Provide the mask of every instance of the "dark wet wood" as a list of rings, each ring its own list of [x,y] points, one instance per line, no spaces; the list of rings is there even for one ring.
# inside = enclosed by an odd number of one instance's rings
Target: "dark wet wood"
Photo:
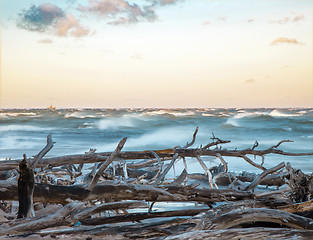
[[[158,202],[163,201],[191,201],[207,203],[229,201],[235,201],[254,198],[254,194],[252,193],[227,189],[201,189],[178,186],[167,186],[166,191],[161,188],[153,187],[149,185],[130,184],[123,182],[109,181],[105,181],[96,185],[91,192],[87,190],[85,185],[72,185],[66,186],[42,184],[35,184],[34,195],[34,201],[45,203],[59,203],[63,204],[68,202],[68,199],[83,201],[86,200],[101,199],[128,200],[139,200],[154,201]],[[0,200],[17,200],[17,183],[5,181],[0,181],[0,187],[1,191]]]
[[[300,239],[307,240],[312,239],[313,234],[313,230],[286,229],[282,228],[271,228],[258,227],[254,228],[248,228],[232,229],[210,230],[195,231],[191,231],[181,234],[164,238],[162,240],[214,240],[218,239],[229,240],[249,240],[272,239],[288,240],[293,239]]]

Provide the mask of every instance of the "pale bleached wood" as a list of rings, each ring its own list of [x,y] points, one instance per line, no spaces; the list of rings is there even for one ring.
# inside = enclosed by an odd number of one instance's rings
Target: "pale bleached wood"
[[[96,225],[114,223],[126,222],[135,221],[140,221],[140,220],[156,218],[163,217],[168,217],[189,216],[193,216],[202,212],[204,212],[208,210],[207,208],[203,208],[201,209],[195,209],[177,210],[173,211],[155,212],[135,213],[129,214],[110,217],[101,217],[86,219],[81,222],[85,225]]]
[[[162,181],[170,169],[174,164],[177,158],[178,158],[178,154],[175,154],[172,159],[170,163],[169,164],[160,175],[156,180],[153,185],[156,186]]]
[[[215,183],[213,179],[212,175],[210,171],[202,160],[198,155],[196,158],[201,166],[205,172],[206,176],[207,175],[210,188],[213,189],[214,186],[217,190],[218,188],[218,187]]]
[[[76,222],[81,221],[92,215],[108,210],[122,209],[137,208],[148,208],[147,203],[143,201],[126,201],[122,202],[118,202],[104,203],[85,208],[76,212],[70,217],[73,222]]]
[[[93,178],[90,184],[87,188],[87,190],[91,191],[96,185],[100,177],[104,171],[115,158],[121,150],[123,147],[127,139],[128,138],[123,138],[119,143],[115,150],[106,161],[101,164],[97,172]]]
[[[197,126],[193,135],[192,141],[191,142],[186,144],[183,148],[185,149],[190,147],[191,146],[195,143],[196,137],[198,131],[198,127]]]
[[[180,157],[211,156],[215,156],[219,154],[224,157],[224,156],[235,157],[241,157],[245,155],[249,155],[262,156],[269,154],[274,154],[288,156],[312,156],[313,152],[309,153],[296,153],[286,152],[273,147],[263,150],[258,150],[252,149],[236,150],[216,149],[212,150],[208,149],[195,149],[189,148],[185,149],[181,148],[172,149],[156,150],[153,151],[164,161],[171,159],[175,153],[178,153]],[[92,163],[105,161],[113,152],[104,152],[102,153],[96,153],[89,155],[82,154],[78,155],[71,155],[49,158],[45,158],[43,163],[39,162],[37,167],[44,167],[48,165],[55,166],[59,166],[71,164]],[[121,158],[127,160],[144,159],[151,159],[140,163],[128,164],[128,168],[140,168],[148,166],[159,161],[156,159],[152,159],[155,156],[149,151],[126,151],[120,152],[117,156],[117,158]],[[17,168],[19,163],[22,160],[6,160],[1,162],[0,171],[9,170]],[[267,170],[261,165],[257,164],[257,167],[263,170]],[[250,158],[248,161],[253,162]]]
[[[41,161],[42,158],[50,151],[54,144],[53,140],[52,139],[52,134],[50,133],[47,137],[47,143],[45,147],[35,156],[33,162],[32,160],[31,166],[34,170],[35,169],[39,161]]]
[[[284,167],[285,167],[285,163],[283,162],[281,162],[281,163],[274,167],[266,170],[264,171],[248,185],[245,189],[245,191],[249,191],[255,189],[266,176],[279,170]]]

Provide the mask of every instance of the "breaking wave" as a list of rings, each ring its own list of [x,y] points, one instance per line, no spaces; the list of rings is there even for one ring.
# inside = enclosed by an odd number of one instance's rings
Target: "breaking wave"
[[[38,131],[49,130],[51,129],[38,127],[33,126],[17,125],[2,125],[1,127],[0,125],[0,130],[1,132],[10,131]]]
[[[135,126],[134,121],[133,119],[124,117],[125,118],[113,119],[103,119],[96,123],[96,125],[100,130],[111,129],[117,129],[122,127],[125,128],[132,128]]]

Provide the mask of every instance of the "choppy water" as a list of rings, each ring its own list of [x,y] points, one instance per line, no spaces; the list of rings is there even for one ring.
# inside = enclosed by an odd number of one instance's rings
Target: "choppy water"
[[[56,143],[47,156],[57,156],[71,154],[83,153],[92,148],[97,148],[98,152],[105,151],[113,151],[119,141],[124,137],[129,137],[123,150],[144,150],[170,148],[179,145],[183,146],[191,139],[196,126],[200,127],[194,147],[207,144],[211,137],[213,132],[215,136],[225,140],[233,141],[223,146],[228,149],[244,149],[252,146],[256,140],[260,143],[258,149],[268,148],[284,139],[290,139],[295,143],[284,143],[279,149],[294,152],[313,152],[313,109],[62,109],[53,111],[45,109],[0,110],[0,159],[10,158],[19,160],[24,152],[29,156],[37,154],[46,143],[46,136],[51,132]],[[264,165],[270,167],[282,161],[289,161],[294,166],[308,172],[313,172],[313,156],[296,157],[276,156],[268,156]],[[234,159],[228,158],[231,170],[241,170],[252,168],[241,159]],[[197,168],[195,162],[190,162],[190,168]]]

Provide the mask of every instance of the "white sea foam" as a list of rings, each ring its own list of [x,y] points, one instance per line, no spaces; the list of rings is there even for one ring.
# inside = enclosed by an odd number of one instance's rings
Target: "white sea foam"
[[[8,117],[6,113],[0,113],[0,120],[2,118],[3,119],[7,119]]]
[[[306,114],[308,111],[304,110],[299,111],[297,114],[302,115]]]
[[[171,148],[178,145],[184,145],[191,140],[192,132],[193,134],[194,129],[189,130],[185,128],[176,127],[174,128],[165,128],[149,133],[148,133],[136,138],[128,138],[128,139],[125,145],[125,149],[137,150],[152,149],[167,148]],[[106,151],[111,151],[116,148],[117,143],[111,143],[104,146],[100,146],[97,148]]]
[[[102,130],[107,129],[116,129],[122,127],[128,127],[130,128],[135,126],[133,121],[135,120],[132,118],[123,117],[121,118],[115,119],[109,118],[111,119],[103,119],[97,122],[96,124],[98,128]]]
[[[162,115],[167,114],[172,115],[176,117],[193,116],[197,114],[193,111],[174,110],[172,110],[160,109],[160,110],[145,112],[145,114],[150,116],[157,115]]]
[[[66,118],[77,118],[81,119],[88,118],[98,118],[104,115],[100,115],[100,116],[96,114],[93,115],[84,113],[85,112],[74,112],[72,113],[67,113],[63,116]]]
[[[234,118],[230,118],[224,123],[227,125],[233,126],[236,127],[240,127],[240,125],[238,121]]]
[[[273,110],[269,113],[270,116],[275,117],[290,117],[299,116],[299,114],[289,113],[288,114],[286,113],[281,112],[280,110],[275,109]],[[300,115],[302,115],[301,113]]]
[[[266,115],[266,113],[264,112],[251,112],[241,111],[232,118],[237,119],[239,119],[249,117],[256,117],[262,115]]]
[[[11,136],[7,136],[9,137],[1,137],[0,140],[0,149],[8,150],[9,149],[24,149],[22,150],[30,149],[38,147],[38,140],[37,138],[35,142],[34,139],[31,139],[23,137]],[[43,140],[41,143],[41,145],[43,141],[44,142]]]
[[[0,132],[11,131],[37,131],[50,130],[50,129],[38,127],[26,125],[3,125],[5,126],[0,126]]]
[[[4,118],[15,117],[24,116],[28,116],[32,117],[37,116],[37,114],[32,112],[24,113],[18,113],[8,112],[6,113],[0,113],[0,118]]]
[[[202,113],[202,116],[216,116],[214,114]]]

